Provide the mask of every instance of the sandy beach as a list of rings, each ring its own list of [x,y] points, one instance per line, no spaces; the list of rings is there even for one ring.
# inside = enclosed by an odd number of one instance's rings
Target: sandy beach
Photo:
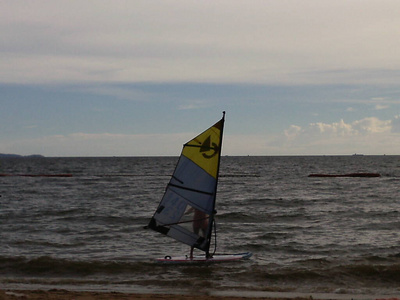
[[[186,300],[190,299],[203,300],[237,300],[244,299],[248,300],[252,298],[244,297],[222,296],[196,295],[159,294],[143,294],[129,293],[107,292],[97,292],[75,291],[71,291],[60,289],[55,289],[53,290],[4,290],[0,291],[0,300],[24,299],[37,300],[41,299],[52,300],[92,300],[96,299],[113,300],[118,300],[122,299],[126,300],[133,299],[154,299],[167,300],[171,299],[178,300]],[[276,298],[258,297],[255,299],[264,300],[283,300],[286,298]],[[296,299],[298,300],[307,299],[309,298],[289,298],[292,300]]]
[[[344,294],[305,294],[289,293],[281,295],[273,294],[267,297],[252,293],[246,294],[240,293],[237,295],[230,293],[223,295],[213,295],[190,293],[192,294],[181,294],[141,293],[108,292],[94,291],[73,291],[62,289],[53,289],[49,290],[0,290],[0,300],[14,300],[18,299],[45,300],[120,300],[141,299],[180,300],[187,300],[191,299],[202,300],[249,300],[253,299],[260,300],[315,300],[319,299],[324,300],[330,300],[334,299],[339,300],[400,300],[399,296],[391,295],[386,295]]]

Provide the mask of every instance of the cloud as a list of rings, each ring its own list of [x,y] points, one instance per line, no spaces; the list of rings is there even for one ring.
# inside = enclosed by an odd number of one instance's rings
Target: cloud
[[[391,131],[394,133],[400,133],[400,115],[397,115],[392,121],[392,126]]]
[[[332,83],[383,83],[398,84],[400,76],[400,63],[398,59],[399,40],[392,37],[398,35],[400,2],[388,1],[384,5],[376,1],[367,1],[358,6],[346,0],[328,1],[305,0],[300,2],[255,0],[250,3],[238,0],[206,1],[188,1],[180,0],[171,2],[139,0],[133,1],[89,1],[59,0],[28,4],[22,1],[3,1],[0,5],[0,29],[2,33],[0,67],[0,81],[11,83],[64,82],[183,82],[229,82],[299,84]]]
[[[295,125],[291,125],[289,129],[285,130],[285,134],[290,140],[301,135],[303,136],[306,135],[313,137],[350,137],[365,134],[381,133],[390,132],[392,125],[393,120],[386,120],[382,121],[375,117],[369,117],[361,120],[357,120],[351,123],[345,123],[343,119],[338,122],[333,123],[329,124],[321,122],[314,123],[310,123],[307,128],[303,129],[300,127]]]
[[[179,105],[178,108],[180,110],[189,110],[206,108],[211,106],[212,105],[206,102],[208,101],[192,100],[187,100],[188,103]]]
[[[381,120],[375,117],[366,118],[349,123],[342,120],[332,123],[322,123],[324,122],[311,123],[305,128],[296,125],[292,125],[284,131],[285,139],[283,147],[283,152],[291,154],[348,154],[355,153],[378,154],[398,154],[398,149],[400,149],[400,123],[400,117],[396,116],[393,120]]]
[[[299,133],[300,135],[302,131],[302,128],[300,126],[294,125],[292,125],[288,128],[290,129],[285,130],[284,133],[288,140],[293,140],[298,137]]]
[[[115,99],[133,100],[138,101],[144,101],[149,98],[149,95],[156,94],[148,91],[146,93],[138,88],[114,85],[110,85],[104,84],[102,85],[90,85],[86,87],[74,87],[74,90],[80,92],[97,95],[102,96],[109,96]]]
[[[375,117],[371,117],[369,118],[365,118],[361,120],[357,121],[355,121],[349,126],[351,127],[355,130],[356,134],[366,134],[383,133],[387,133],[391,131],[392,125],[392,120],[379,120],[379,119]]]
[[[342,120],[332,123],[315,122],[303,127],[296,125],[291,125],[281,134],[226,134],[224,138],[223,155],[347,155],[355,153],[374,154],[388,154],[398,155],[400,147],[400,116],[396,116],[391,120],[381,120],[375,117],[366,118],[349,123]],[[54,135],[36,138],[24,139],[4,140],[0,146],[0,153],[15,153],[24,155],[35,154],[41,154],[47,156],[155,156],[164,155],[178,156],[184,143],[197,133],[191,132],[176,134],[117,134],[105,133],[95,134],[80,132],[66,135]]]
[[[385,105],[377,104],[375,107],[376,110],[382,110],[390,108],[389,107],[389,105]]]

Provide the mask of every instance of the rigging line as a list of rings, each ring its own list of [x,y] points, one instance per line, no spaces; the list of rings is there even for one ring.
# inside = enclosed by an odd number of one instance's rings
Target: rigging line
[[[184,182],[173,175],[172,174],[172,178],[173,178],[179,182],[179,183],[184,184]]]
[[[170,183],[167,185],[170,186],[186,190],[199,193],[208,195],[213,196],[214,194],[215,193],[203,191],[195,189],[190,188],[177,185]]]

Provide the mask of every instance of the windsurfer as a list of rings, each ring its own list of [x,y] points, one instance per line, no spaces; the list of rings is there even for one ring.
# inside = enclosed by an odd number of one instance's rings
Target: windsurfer
[[[201,229],[201,236],[205,238],[208,226],[208,216],[206,213],[192,207],[192,208],[189,209],[187,213],[193,212],[193,220],[192,224],[193,228],[193,232],[197,235],[199,235]],[[193,259],[193,254],[194,246],[191,247],[190,255],[190,259]]]
[[[208,215],[200,210],[194,209],[193,222],[193,230],[195,234],[199,234],[200,228],[202,231],[202,236],[204,237],[206,236],[206,232],[208,225]]]

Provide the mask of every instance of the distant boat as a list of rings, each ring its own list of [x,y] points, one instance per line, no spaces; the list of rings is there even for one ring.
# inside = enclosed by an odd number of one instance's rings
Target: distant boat
[[[351,156],[364,156],[364,154],[361,154],[355,153]]]
[[[185,144],[175,169],[161,201],[149,223],[145,228],[149,228],[175,239],[180,242],[189,245],[191,249],[190,255],[174,257],[167,255],[165,257],[156,259],[156,261],[166,263],[204,263],[234,261],[248,258],[252,255],[249,251],[245,253],[216,255],[215,206],[222,144],[222,140],[225,117],[225,111],[221,120]],[[193,256],[193,248],[203,251],[205,255]],[[213,253],[209,250],[212,240],[213,230],[215,239]]]

